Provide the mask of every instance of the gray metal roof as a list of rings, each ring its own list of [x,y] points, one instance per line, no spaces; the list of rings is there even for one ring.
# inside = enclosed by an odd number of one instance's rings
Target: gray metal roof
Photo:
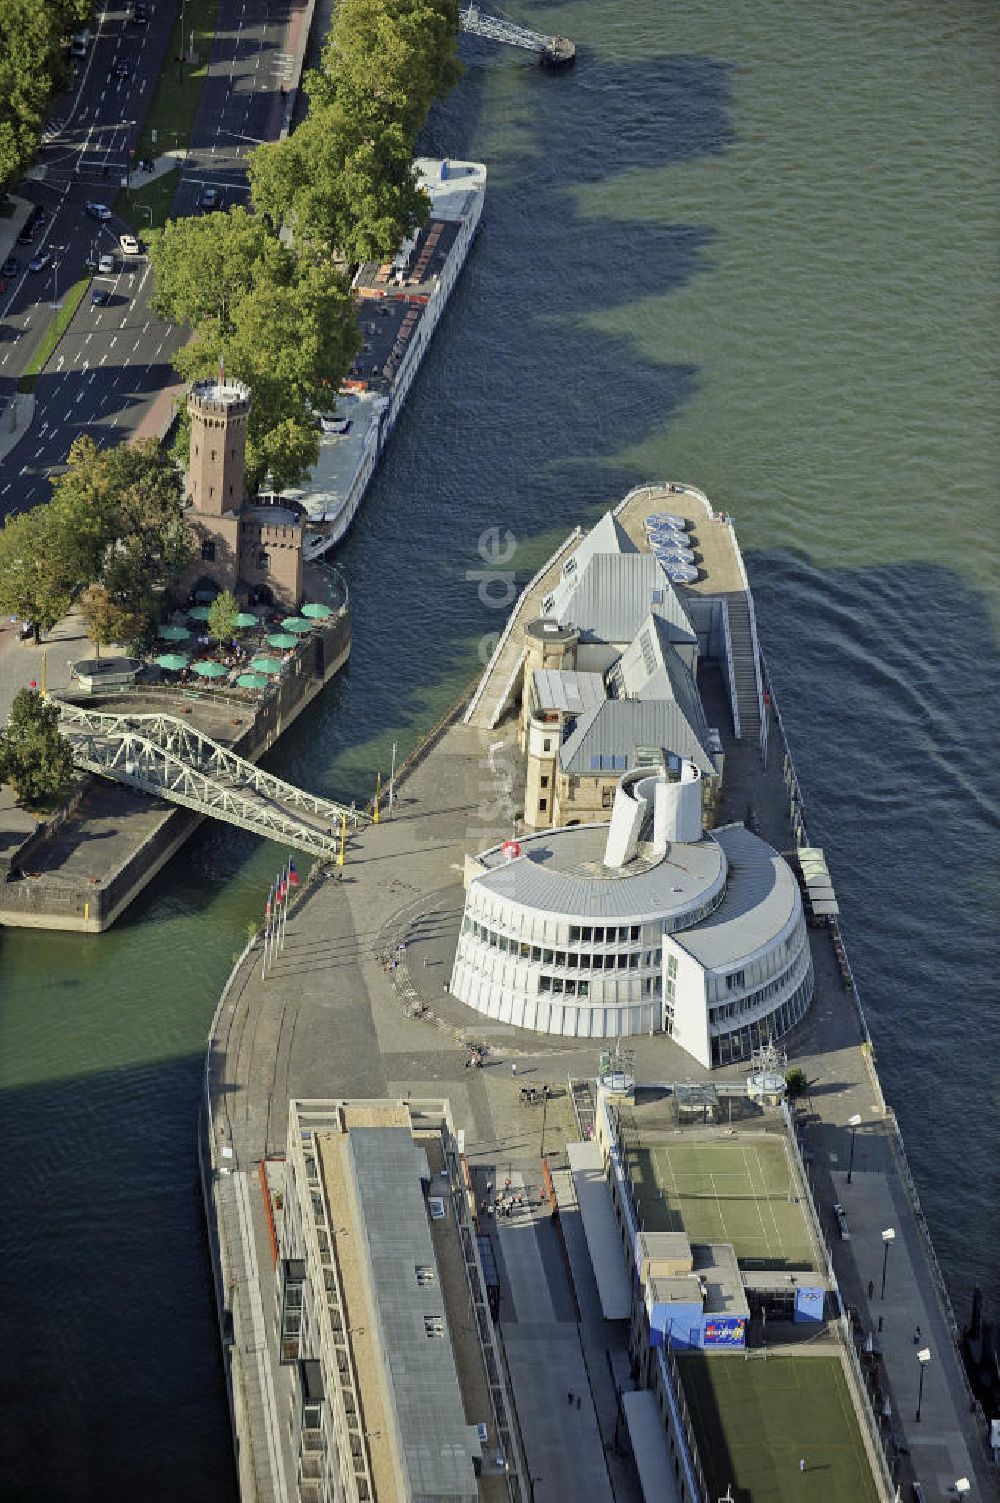
[[[630,643],[650,611],[668,623],[672,640],[694,643],[697,639],[685,609],[657,560],[652,553],[599,553],[581,560],[575,572],[561,580],[552,593],[552,605],[542,602],[545,613],[580,630],[584,640],[617,643]]]
[[[635,638],[625,649],[617,663],[608,672],[608,683],[618,682],[620,695],[627,694],[640,699],[672,699],[676,701],[704,747],[709,748],[709,729],[700,696],[693,673],[672,644],[670,626],[652,612],[641,624]]]
[[[441,1283],[416,1164],[413,1138],[408,1128],[356,1127],[349,1134],[349,1154],[359,1198],[365,1212],[362,1225],[370,1262],[373,1296],[386,1377],[393,1395],[397,1423],[411,1496],[475,1498],[477,1489],[470,1449],[470,1440],[448,1326]],[[427,1336],[423,1316],[439,1317],[444,1323],[444,1338]],[[418,1286],[415,1269],[427,1265],[436,1271],[433,1284]]]
[[[607,695],[602,674],[542,669],[533,671],[533,681],[535,705],[539,708],[566,711],[575,716],[603,702]]]
[[[791,868],[772,847],[742,826],[733,825],[716,829],[712,835],[724,851],[730,866],[725,896],[713,913],[701,923],[671,936],[672,940],[699,961],[705,968],[718,969],[741,962],[769,943],[802,908],[798,886]]]
[[[708,746],[708,728],[695,690],[698,712],[694,724],[675,699],[608,700],[579,715],[575,726],[560,747],[560,766],[564,772],[582,776],[592,776],[601,770],[601,758],[626,757],[628,770],[637,766],[637,748],[659,747],[666,752],[691,759],[707,776],[717,771]],[[619,766],[615,771],[622,772],[627,768]]]
[[[695,907],[702,896],[716,890],[724,871],[724,858],[718,845],[710,837],[693,844],[675,844],[660,861],[635,860],[619,870],[603,866],[608,833],[607,824],[563,828],[520,839],[522,857],[508,862],[498,846],[478,858],[489,870],[471,884],[528,908],[574,918],[648,922]]]

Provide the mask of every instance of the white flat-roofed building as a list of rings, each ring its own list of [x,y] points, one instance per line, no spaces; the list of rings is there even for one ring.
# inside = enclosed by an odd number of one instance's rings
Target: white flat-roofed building
[[[288,1479],[287,1496],[313,1503],[500,1503],[525,1485],[509,1390],[503,1378],[466,1192],[459,1149],[446,1101],[389,1100],[291,1101],[283,1210],[279,1232],[277,1310],[280,1361],[296,1369],[290,1420],[290,1449],[296,1476]]]
[[[749,1057],[761,1043],[785,1033],[808,1010],[814,981],[798,883],[783,857],[741,825],[704,832],[699,768],[686,760],[677,771],[633,772],[620,779],[610,823],[551,830],[492,848],[467,862],[467,895],[450,988],[462,1002],[496,1019],[536,1031],[575,1037],[606,1037],[665,1031],[706,1067]]]

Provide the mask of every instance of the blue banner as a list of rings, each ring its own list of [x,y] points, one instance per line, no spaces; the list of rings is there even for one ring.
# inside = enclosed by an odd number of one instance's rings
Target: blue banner
[[[743,1347],[745,1340],[745,1320],[741,1317],[711,1316],[704,1319],[702,1329],[702,1346]]]
[[[808,1321],[822,1321],[824,1306],[824,1289],[803,1288],[796,1289],[794,1313],[794,1319],[796,1323]]]

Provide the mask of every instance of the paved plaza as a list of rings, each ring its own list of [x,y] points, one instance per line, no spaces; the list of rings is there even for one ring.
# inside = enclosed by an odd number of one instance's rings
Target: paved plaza
[[[594,1077],[599,1043],[525,1033],[471,1012],[446,992],[461,910],[464,855],[509,835],[510,767],[517,764],[507,726],[508,761],[486,748],[505,735],[455,724],[401,785],[392,818],[351,838],[345,868],[320,874],[291,912],[284,950],[264,980],[259,949],[251,952],[236,974],[216,1021],[210,1066],[216,1147],[231,1150],[233,1167],[246,1172],[258,1219],[264,1221],[253,1165],[265,1155],[282,1153],[288,1097],[447,1095],[458,1127],[465,1128],[467,1156],[480,1197],[508,1177],[525,1188],[533,1208],[521,1221],[491,1227],[501,1278],[501,1327],[516,1373],[526,1457],[543,1496],[577,1496],[596,1487],[593,1458],[564,1443],[566,1393],[573,1391],[577,1347],[588,1379],[579,1410],[602,1437],[606,1472],[619,1503],[638,1497],[638,1480],[620,1451],[610,1364],[625,1351],[623,1323],[603,1323],[574,1206],[554,1224],[548,1205],[539,1203],[543,1145],[563,1200],[571,1191],[564,1145],[577,1136],[567,1088],[568,1077]],[[832,1238],[834,1200],[843,1193],[832,1176],[831,1153],[846,1160],[849,1116],[860,1111],[865,1125],[857,1143],[867,1168],[890,1186],[914,1256],[898,1277],[912,1288],[941,1369],[940,1392],[925,1410],[916,1441],[907,1397],[914,1351],[886,1346],[879,1378],[890,1398],[897,1473],[902,1482],[930,1445],[942,1446],[941,1465],[988,1482],[943,1307],[937,1295],[861,1043],[862,1032],[826,931],[811,931],[818,994],[812,1010],[787,1040],[789,1055],[813,1083],[805,1140],[826,1235]],[[755,752],[736,747],[727,757],[727,795],[719,820],[752,817],[763,836],[787,850],[787,801],[775,732],[769,773],[762,779]],[[668,1037],[632,1039],[640,1081],[704,1080],[708,1074]],[[853,1245],[832,1241],[834,1265],[846,1298],[868,1328],[875,1318],[864,1297],[868,1267],[856,1265]],[[880,1234],[883,1209],[858,1203],[859,1245]],[[520,1103],[520,1086],[546,1083],[557,1092],[544,1110]],[[488,1046],[483,1068],[470,1066],[469,1041]],[[713,1073],[713,1078],[742,1078],[742,1066]],[[559,1352],[558,1381],[548,1352]],[[708,681],[706,700],[723,691]]]

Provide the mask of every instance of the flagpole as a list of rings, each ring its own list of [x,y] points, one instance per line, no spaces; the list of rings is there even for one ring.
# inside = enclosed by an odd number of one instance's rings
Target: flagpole
[[[280,877],[274,883],[275,903],[271,927],[269,963],[272,968],[274,963],[278,925],[280,921]]]
[[[393,812],[394,796],[394,784],[397,748],[397,743],[394,741],[392,745],[392,755],[388,799],[388,815],[391,820]]]
[[[290,878],[290,862],[286,861],[284,883],[284,903],[283,908],[280,950],[284,950],[286,930],[287,928],[287,916],[289,904],[291,887]]]
[[[262,980],[266,979],[267,969],[267,950],[272,908],[272,900],[271,891],[269,890],[265,911],[265,921],[263,943],[263,951],[261,977]]]
[[[378,824],[380,820],[380,809],[379,809],[381,790],[381,774],[380,769],[378,769],[373,812],[373,823]]]

